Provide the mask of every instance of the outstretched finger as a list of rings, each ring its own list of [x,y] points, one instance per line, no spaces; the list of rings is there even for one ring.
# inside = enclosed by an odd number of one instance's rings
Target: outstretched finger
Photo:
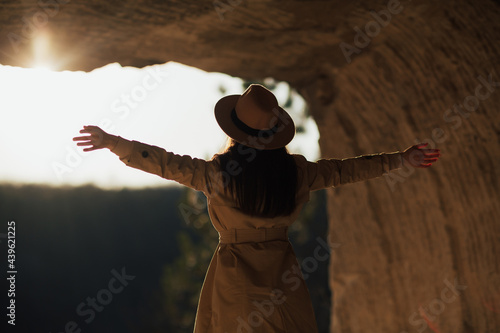
[[[84,128],[80,130],[80,133],[94,133],[98,132],[98,127],[94,126],[84,126]]]
[[[418,151],[424,154],[424,155],[429,154],[440,154],[440,150],[436,149],[419,149]]]
[[[80,137],[75,137],[74,136],[73,141],[76,141],[89,140],[91,136],[82,136]]]
[[[93,146],[93,143],[90,141],[86,141],[88,142],[81,142],[77,143],[77,146]]]

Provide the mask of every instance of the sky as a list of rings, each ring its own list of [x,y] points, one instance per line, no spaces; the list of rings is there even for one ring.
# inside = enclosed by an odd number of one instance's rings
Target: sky
[[[104,188],[136,188],[172,185],[177,183],[126,166],[108,149],[86,152],[72,140],[84,125],[97,125],[109,133],[161,147],[177,154],[209,159],[224,147],[227,137],[218,126],[213,114],[213,106],[224,95],[243,93],[243,80],[219,73],[210,73],[173,62],[143,68],[121,67],[117,62],[89,72],[57,72],[44,68],[26,69],[0,65],[0,182],[47,184],[54,186],[91,184]],[[315,122],[308,117],[305,134],[298,134],[288,146],[289,152],[302,154],[311,160],[316,160],[319,155],[318,139],[319,135]],[[305,104],[298,94],[294,94],[294,102],[291,108],[286,109],[297,124],[303,116]],[[284,106],[288,93],[288,84],[278,83],[275,93],[280,104]]]

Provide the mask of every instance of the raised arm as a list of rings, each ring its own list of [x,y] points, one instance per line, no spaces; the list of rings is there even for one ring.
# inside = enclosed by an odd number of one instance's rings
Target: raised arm
[[[371,154],[348,158],[340,159],[321,159],[315,162],[307,162],[306,172],[310,190],[312,191],[330,187],[336,187],[345,184],[357,182],[379,177],[391,171],[404,167],[426,168],[431,166],[440,156],[440,149],[425,149],[426,143],[422,143],[410,147],[401,152],[400,151],[388,153]]]
[[[99,149],[108,148],[119,157],[122,162],[128,166],[150,173],[154,174],[166,179],[173,180],[181,184],[192,188],[196,190],[206,191],[206,183],[208,175],[208,162],[202,159],[194,158],[187,155],[179,155],[169,152],[162,148],[146,144],[136,141],[130,141],[115,135],[108,134],[97,126],[84,126],[80,133],[89,135],[72,138],[79,143],[76,145],[86,147],[83,151],[91,151]]]

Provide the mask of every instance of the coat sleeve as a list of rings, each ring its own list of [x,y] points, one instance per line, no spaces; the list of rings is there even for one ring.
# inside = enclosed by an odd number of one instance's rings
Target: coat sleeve
[[[123,138],[119,137],[118,143],[110,150],[117,155],[124,164],[131,167],[142,170],[149,173],[154,174],[166,179],[172,180],[196,190],[205,192],[206,188],[207,174],[208,176],[207,166],[210,162],[205,160],[191,157],[187,155],[177,155],[162,148],[146,144],[136,141],[130,141]]]
[[[331,187],[336,187],[340,185],[357,182],[379,177],[391,171],[403,167],[402,152],[398,152],[363,155],[351,158],[337,159],[321,159],[315,162],[305,161],[306,165],[306,180],[310,191]]]

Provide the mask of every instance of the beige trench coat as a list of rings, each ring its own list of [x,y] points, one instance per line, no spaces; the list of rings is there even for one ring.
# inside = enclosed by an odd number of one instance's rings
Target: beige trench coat
[[[298,168],[297,207],[290,216],[271,218],[255,218],[242,214],[234,205],[232,200],[223,194],[224,177],[238,168],[221,172],[218,167],[217,154],[209,161],[184,155],[180,156],[158,147],[120,138],[117,144],[112,150],[127,165],[174,181],[204,193],[207,197],[208,209],[212,224],[219,233],[219,243],[212,258],[201,290],[194,329],[194,333],[220,333],[279,332],[316,333],[317,328],[311,300],[292,246],[287,237],[287,229],[296,219],[302,207],[309,199],[309,192],[378,177],[402,166],[402,157],[400,152],[374,154],[342,159],[321,159],[316,162],[307,161],[302,155],[293,155]],[[208,181],[214,186],[209,192]]]

